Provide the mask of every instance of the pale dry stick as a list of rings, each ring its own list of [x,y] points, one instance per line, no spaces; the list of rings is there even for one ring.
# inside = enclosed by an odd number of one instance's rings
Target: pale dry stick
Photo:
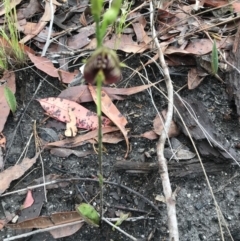
[[[54,13],[53,4],[52,0],[49,0],[50,8],[51,19],[50,21],[48,33],[47,37],[46,42],[42,51],[41,57],[42,55],[42,57],[46,55],[46,52],[50,44],[51,33],[52,31],[54,19]]]
[[[123,234],[129,238],[134,241],[135,241],[139,240],[137,239],[131,235],[122,230],[120,227],[113,224],[107,219],[104,217],[102,217],[102,220],[109,224],[109,225],[113,227]]]
[[[157,146],[157,154],[159,166],[159,170],[162,181],[164,195],[166,200],[168,218],[169,240],[179,241],[179,237],[177,220],[176,213],[176,201],[172,191],[168,171],[167,162],[164,156],[164,147],[165,143],[171,123],[173,114],[173,89],[172,82],[170,77],[169,70],[166,64],[162,50],[158,41],[156,31],[154,25],[154,20],[153,1],[150,1],[150,22],[152,31],[152,35],[156,46],[158,51],[160,63],[161,67],[162,67],[168,95],[168,110],[166,116],[165,123],[164,123],[166,131],[163,131],[158,141]]]
[[[140,216],[136,217],[130,217],[124,220],[124,222],[126,221],[130,222],[134,222],[136,221],[145,219],[149,220],[153,220],[156,218],[152,217],[143,216]],[[104,218],[107,220],[111,222],[116,222],[120,219],[118,218]]]
[[[228,227],[228,225],[224,218],[224,217],[220,208],[221,207],[219,207],[214,194],[212,190],[212,188],[203,164],[202,160],[196,146],[194,141],[192,138],[187,126],[186,125],[182,117],[182,116],[176,107],[174,105],[174,110],[176,111],[179,116],[180,119],[183,124],[184,128],[185,128],[191,142],[198,158],[203,171],[204,176],[206,180],[208,187],[213,198],[215,207],[219,222],[220,222],[220,218],[219,214],[220,214],[224,223],[226,229],[232,241],[234,241],[234,240]],[[166,96],[164,92],[155,85],[152,86],[155,88],[169,101],[167,96]],[[142,74],[138,72],[139,76],[140,74],[142,78],[146,79],[146,81],[150,81],[144,77]],[[129,67],[127,68],[131,69],[133,72],[137,70],[135,70]],[[220,144],[215,141],[219,146]],[[173,92],[176,94],[177,94],[177,92]],[[226,151],[224,148],[222,149],[225,151]],[[236,161],[234,158],[232,159]]]
[[[11,237],[3,239],[3,241],[11,241],[16,240],[22,238],[28,237],[33,235],[36,234],[40,233],[54,230],[58,228],[64,228],[68,226],[76,225],[77,224],[85,222],[82,220],[78,220],[80,221],[77,221],[70,223],[63,224],[55,226],[42,229],[40,229],[26,233],[25,233]]]

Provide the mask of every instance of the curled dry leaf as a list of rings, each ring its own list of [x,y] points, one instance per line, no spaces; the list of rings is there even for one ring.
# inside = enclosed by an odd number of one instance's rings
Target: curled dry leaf
[[[72,109],[70,108],[68,108],[68,113],[70,121],[68,123],[67,121],[66,127],[65,136],[69,137],[73,137],[77,135],[77,127],[76,125],[77,121],[76,121],[77,119]]]
[[[154,130],[156,134],[161,135],[164,130],[162,121],[159,116],[158,114],[157,114],[153,122]],[[180,132],[178,127],[174,121],[172,121],[170,127],[168,134],[169,137],[173,137],[179,135]],[[164,121],[165,116],[166,118],[166,112],[167,114],[166,110],[163,110],[162,113],[162,115],[164,118],[162,118],[163,120]]]
[[[127,152],[126,150],[125,158],[127,157],[129,150],[129,141],[127,135],[128,132],[125,127],[127,123],[127,121],[125,117],[124,117],[113,103],[109,97],[106,93],[106,92],[102,90],[101,93],[101,98],[102,112],[111,119],[112,122],[119,128],[123,135],[125,139],[127,147]],[[97,95],[95,87],[94,87],[91,85],[89,85],[89,89],[92,95],[94,102],[97,103]]]
[[[48,59],[44,57],[39,56],[35,56],[34,54],[27,51],[28,56],[30,59],[38,69],[53,77],[60,78],[58,79],[64,83],[71,83],[73,79],[74,79],[78,72],[78,71],[73,72],[69,72],[59,69],[55,68],[52,62]]]
[[[56,98],[50,97],[51,98],[42,99],[38,100],[41,105],[48,114],[52,117],[58,120],[66,123],[70,122],[69,114],[68,113],[68,109],[70,108],[76,117],[77,121],[77,127],[89,130],[96,129],[98,126],[98,121],[97,114],[72,101],[60,98]],[[103,126],[108,126],[111,122],[108,118],[102,117],[102,122]]]

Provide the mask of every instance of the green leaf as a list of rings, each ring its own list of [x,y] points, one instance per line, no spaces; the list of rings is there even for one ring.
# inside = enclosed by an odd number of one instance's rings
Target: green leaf
[[[111,6],[106,12],[103,16],[103,26],[104,24],[105,22],[108,25],[112,24],[116,20],[120,10],[122,2],[122,0],[113,0],[111,4]]]
[[[89,204],[85,203],[83,203],[77,206],[76,204],[76,210],[84,220],[86,222],[90,225],[97,227],[99,227],[100,217],[98,213],[94,208],[94,207]]]
[[[11,89],[6,86],[4,88],[4,95],[10,108],[13,113],[16,111],[17,105],[16,99],[14,94],[11,90]]]
[[[215,76],[216,73],[217,75],[219,62],[218,57],[218,52],[216,44],[216,41],[214,40],[212,52],[212,57],[211,62],[212,72]]]

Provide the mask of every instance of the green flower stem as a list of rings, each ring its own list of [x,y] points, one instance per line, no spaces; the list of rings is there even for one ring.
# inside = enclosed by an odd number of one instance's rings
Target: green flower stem
[[[96,77],[97,87],[97,106],[98,124],[98,153],[99,171],[99,177],[100,195],[100,220],[102,219],[103,215],[103,178],[102,159],[102,118],[101,120],[102,115],[101,96],[101,92],[102,84],[105,78],[104,79],[104,75],[102,71],[99,71]]]

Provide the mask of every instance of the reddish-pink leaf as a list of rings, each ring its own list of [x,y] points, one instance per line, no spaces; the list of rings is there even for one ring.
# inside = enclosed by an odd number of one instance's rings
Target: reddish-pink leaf
[[[32,194],[32,191],[30,190],[28,190],[24,203],[21,208],[22,209],[29,208],[27,207],[33,206],[31,205],[35,202],[34,201]]]
[[[77,127],[89,130],[96,129],[98,126],[98,121],[97,114],[76,103],[72,101],[60,98],[56,98],[50,97],[51,98],[42,99],[38,100],[46,112],[52,117],[58,120],[66,123],[70,121],[69,115],[68,112],[68,108],[71,108],[75,115],[77,119]],[[112,122],[107,118],[102,116],[102,120],[103,126],[107,126]]]
[[[10,110],[9,106],[5,98],[4,93],[4,87],[5,85],[10,88],[13,93],[15,93],[16,89],[15,80],[15,73],[13,72],[5,71],[1,80],[0,79],[0,83],[3,82],[3,84],[6,80],[6,83],[1,85],[0,88],[0,125],[0,132],[3,130],[5,123],[9,114]]]

